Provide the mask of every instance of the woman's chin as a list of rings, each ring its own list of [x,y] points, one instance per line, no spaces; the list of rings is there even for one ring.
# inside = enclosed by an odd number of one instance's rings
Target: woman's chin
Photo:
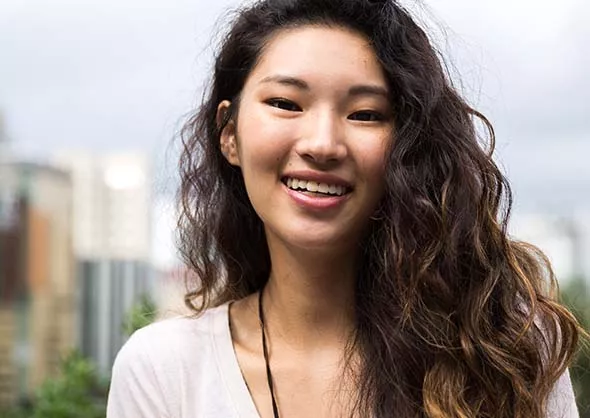
[[[286,234],[279,239],[287,247],[298,252],[309,252],[313,255],[318,254],[337,254],[346,253],[350,250],[356,248],[358,240],[348,237],[344,234],[340,233],[316,233],[305,231],[308,233],[294,233]]]

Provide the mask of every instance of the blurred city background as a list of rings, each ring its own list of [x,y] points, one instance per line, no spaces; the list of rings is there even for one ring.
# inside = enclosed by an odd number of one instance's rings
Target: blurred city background
[[[177,132],[186,116],[199,102],[215,44],[211,42],[236,0],[126,0],[76,1],[67,0],[1,0],[0,13],[0,417],[103,417],[109,373],[116,353],[133,330],[155,319],[183,312],[182,291],[182,267],[177,260],[174,243],[174,195],[176,187]],[[433,0],[426,3],[402,0],[429,28],[442,54],[448,57],[458,86],[473,105],[487,115],[495,126],[497,137],[497,159],[511,181],[516,196],[510,234],[541,247],[551,259],[566,301],[583,321],[590,320],[590,163],[590,55],[586,46],[590,38],[590,3],[585,0],[561,0],[558,4],[548,0],[478,0]],[[588,353],[581,353],[571,370],[583,418],[590,417],[590,377]]]

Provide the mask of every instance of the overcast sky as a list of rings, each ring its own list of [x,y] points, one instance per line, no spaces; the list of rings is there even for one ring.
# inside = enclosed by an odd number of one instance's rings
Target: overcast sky
[[[209,43],[215,23],[228,8],[237,5],[238,1],[168,0],[106,0],[81,2],[72,0],[1,0],[0,5],[0,108],[6,119],[7,129],[18,151],[31,155],[47,155],[56,149],[70,147],[106,150],[121,148],[139,148],[163,155],[183,116],[194,107],[210,61]],[[587,44],[590,40],[590,3],[585,0],[477,0],[434,0],[426,3],[427,17],[434,20],[446,30],[446,44],[443,48],[464,79],[466,95],[492,119],[498,134],[498,156],[514,184],[517,200],[521,194],[526,206],[538,201],[549,208],[588,203],[590,192],[590,125],[590,61]],[[424,12],[414,1],[405,1],[410,8]],[[539,196],[537,192],[553,196]]]
[[[234,0],[91,0],[0,0],[0,111],[4,114],[8,132],[20,154],[45,157],[58,149],[76,147],[96,150],[143,149],[159,156],[161,162],[183,116],[196,106],[199,90],[210,64],[209,42],[215,23],[227,8],[239,4]],[[496,127],[498,139],[498,157],[513,183],[518,205],[532,210],[567,211],[573,208],[590,206],[590,75],[590,2],[582,0],[432,0],[426,3],[427,19],[440,23],[434,34],[446,27],[444,51],[462,76],[469,100],[488,115]],[[406,5],[424,15],[424,8],[405,0]],[[159,170],[157,176],[161,184],[166,183],[166,174]],[[169,168],[176,163],[170,157],[167,162]]]

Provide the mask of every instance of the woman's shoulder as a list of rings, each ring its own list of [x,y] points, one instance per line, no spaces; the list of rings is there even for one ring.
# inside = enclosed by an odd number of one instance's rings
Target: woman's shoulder
[[[157,321],[134,332],[117,354],[113,367],[113,375],[134,375],[153,380],[165,386],[183,375],[205,370],[213,364],[218,352],[218,346],[227,343],[226,339],[231,339],[227,317],[227,304],[204,311],[200,316],[180,316]]]
[[[216,336],[222,336],[226,330],[227,318],[227,304],[208,309],[199,315],[183,315],[156,321],[134,332],[120,351],[142,351],[158,356],[173,353],[177,355],[183,351],[190,352],[194,356],[196,348],[206,348],[211,345]]]
[[[134,332],[118,353],[113,366],[107,417],[144,416],[154,417],[183,416],[181,410],[194,410],[197,403],[202,407],[206,404],[205,400],[195,397],[194,393],[201,393],[204,386],[216,387],[220,377],[217,367],[219,356],[227,350],[226,346],[231,343],[227,313],[227,304],[207,310],[199,316],[180,316],[155,322]]]

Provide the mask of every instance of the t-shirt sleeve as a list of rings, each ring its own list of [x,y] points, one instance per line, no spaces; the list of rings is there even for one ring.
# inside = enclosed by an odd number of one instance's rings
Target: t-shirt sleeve
[[[579,418],[579,414],[577,409],[575,397],[568,370],[560,377],[550,395],[548,402],[548,413],[547,418]]]
[[[119,352],[115,360],[112,373],[107,405],[107,418],[169,418],[170,414],[167,410],[165,399],[161,385],[155,372],[150,354],[147,350],[150,346],[149,341],[144,341],[142,329],[133,334]]]

